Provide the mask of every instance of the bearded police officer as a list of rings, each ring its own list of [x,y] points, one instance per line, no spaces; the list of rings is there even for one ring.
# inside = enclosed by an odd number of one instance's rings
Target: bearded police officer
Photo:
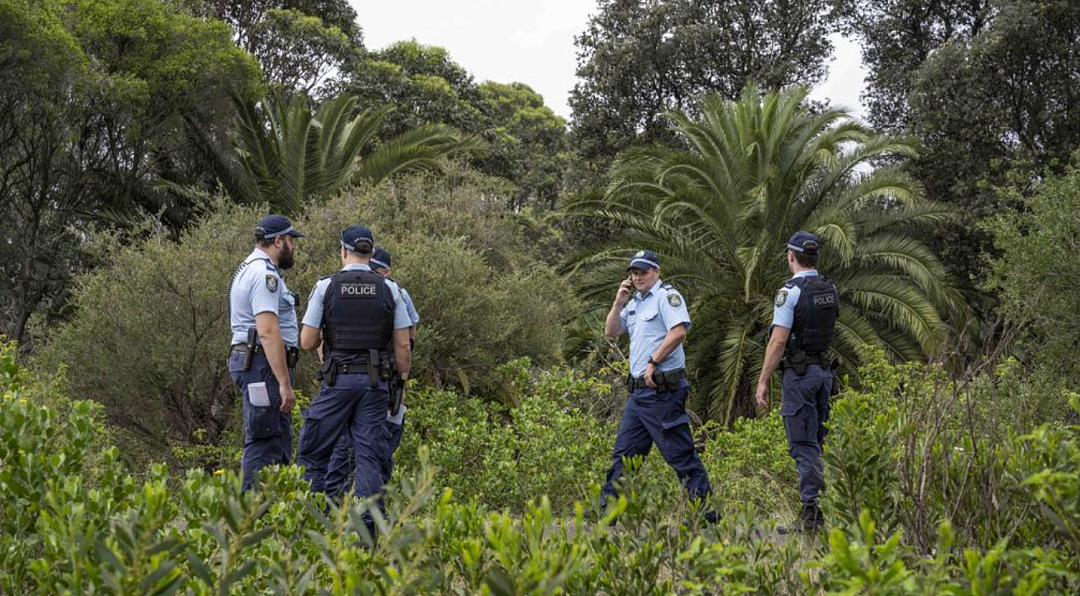
[[[816,270],[819,242],[817,236],[800,230],[790,238],[787,245],[787,263],[793,276],[777,294],[770,336],[756,394],[756,401],[761,408],[768,406],[768,385],[773,372],[779,364],[783,370],[780,413],[784,422],[790,454],[795,461],[799,477],[799,489],[802,508],[797,521],[793,525],[781,528],[781,533],[816,531],[824,523],[817,501],[823,487],[822,450],[829,409],[829,399],[835,380],[828,364],[826,353],[833,338],[835,323],[839,314],[839,298],[836,286]]]
[[[354,462],[352,455],[352,443],[348,434],[343,434],[336,445],[326,473],[326,493],[334,497],[347,491],[351,485]],[[404,389],[399,378],[392,378],[391,398],[393,403],[395,390],[400,398],[387,414],[386,425],[388,445],[382,467],[383,484],[388,483],[392,474],[393,466],[393,454],[400,445],[403,434],[403,427],[406,407],[401,399]],[[376,248],[369,264],[374,271],[385,278],[397,283],[392,277],[392,256],[385,248]],[[407,310],[411,324],[409,328],[410,348],[415,337],[415,330],[420,318],[406,289],[399,284],[398,287]]]
[[[685,300],[673,287],[661,281],[659,257],[654,252],[646,250],[633,255],[629,266],[630,276],[621,283],[605,324],[605,335],[612,338],[628,332],[630,339],[630,376],[627,383],[630,393],[617,434],[612,462],[601,495],[602,505],[617,493],[614,486],[623,469],[625,457],[646,456],[655,442],[666,462],[673,468],[692,499],[707,500],[711,495],[711,488],[705,468],[696,453],[689,425],[690,419],[685,409],[689,386],[686,376],[683,343],[691,323]],[[706,518],[714,522],[716,513],[709,511]]]
[[[355,493],[362,498],[377,495],[383,488],[382,467],[387,448],[386,424],[392,356],[394,369],[404,378],[408,378],[410,363],[409,333],[410,319],[397,285],[372,271],[369,264],[374,244],[371,230],[355,224],[343,231],[341,237],[342,270],[319,280],[311,294],[303,322],[300,345],[307,350],[323,349],[323,385],[306,413],[299,443],[298,463],[306,467],[305,476],[317,493],[325,490],[325,476],[335,445],[342,434],[349,436],[355,460]]]
[[[243,398],[244,444],[242,457],[243,491],[252,488],[258,470],[269,465],[290,463],[292,446],[290,411],[296,401],[291,384],[291,372],[296,363],[298,339],[295,295],[287,289],[282,273],[294,264],[294,239],[302,236],[283,215],[269,215],[260,221],[255,231],[255,248],[234,273],[230,291],[230,319],[232,334],[232,347],[227,367]]]

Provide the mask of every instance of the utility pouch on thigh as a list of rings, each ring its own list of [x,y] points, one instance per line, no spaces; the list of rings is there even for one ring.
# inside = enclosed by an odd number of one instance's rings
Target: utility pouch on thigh
[[[809,436],[807,430],[807,420],[805,415],[800,407],[789,413],[785,413],[784,408],[781,408],[781,415],[789,443],[802,443],[807,442]]]

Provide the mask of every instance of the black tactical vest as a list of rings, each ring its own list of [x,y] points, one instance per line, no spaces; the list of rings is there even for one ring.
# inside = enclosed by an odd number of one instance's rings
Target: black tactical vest
[[[347,356],[365,354],[372,349],[385,352],[392,343],[394,308],[394,301],[390,288],[383,277],[371,271],[355,270],[343,270],[332,276],[323,299],[323,314],[322,325],[323,339],[329,356]]]
[[[795,309],[793,326],[787,348],[788,352],[801,350],[810,355],[821,354],[827,351],[833,339],[835,326],[839,313],[839,299],[837,287],[827,278],[822,276],[796,277],[788,282],[789,287],[798,287],[802,290]]]

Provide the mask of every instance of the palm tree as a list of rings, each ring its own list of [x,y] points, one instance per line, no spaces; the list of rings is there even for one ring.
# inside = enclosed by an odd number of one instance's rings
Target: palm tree
[[[268,203],[272,209],[288,214],[297,214],[307,202],[331,197],[349,184],[377,183],[395,174],[417,171],[441,171],[440,159],[483,149],[484,142],[473,135],[465,135],[446,125],[430,124],[410,130],[384,142],[376,142],[376,135],[390,109],[366,109],[353,116],[359,102],[355,96],[342,95],[325,102],[313,113],[305,96],[295,96],[287,100],[275,95],[260,104],[234,94],[233,100],[237,110],[237,127],[229,147],[216,146],[193,126],[226,193],[236,201],[244,203]]]
[[[812,112],[805,102],[807,90],[801,87],[761,94],[750,85],[735,102],[713,95],[703,99],[700,122],[678,112],[667,114],[686,148],[633,148],[622,153],[610,169],[610,183],[603,198],[582,198],[568,205],[569,212],[606,219],[626,229],[624,237],[571,258],[566,270],[585,272],[580,288],[585,295],[609,301],[631,251],[650,247],[663,257],[663,277],[686,293],[694,311],[688,364],[699,388],[696,406],[705,406],[709,418],[725,422],[754,413],[752,391],[760,371],[775,294],[789,276],[785,260],[786,240],[795,230],[809,230],[822,238],[821,270],[839,285],[842,303],[833,350],[846,366],[858,364],[863,344],[880,345],[894,360],[922,359],[939,347],[944,331],[943,319],[965,308],[944,267],[919,236],[953,216],[947,207],[922,199],[918,184],[895,166],[869,167],[916,155],[912,144],[904,139],[874,133],[841,109]]]

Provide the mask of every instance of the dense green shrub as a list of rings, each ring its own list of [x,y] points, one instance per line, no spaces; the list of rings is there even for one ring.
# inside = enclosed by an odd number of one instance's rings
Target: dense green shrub
[[[857,529],[862,510],[873,510],[877,526],[888,535],[903,528],[905,541],[922,553],[930,553],[937,545],[939,524],[948,521],[962,544],[990,548],[1010,538],[1026,544],[1060,544],[1050,519],[1032,506],[1030,489],[1023,484],[1024,479],[1051,463],[1033,459],[1030,442],[1013,420],[1027,416],[1022,410],[1049,401],[1068,401],[1060,391],[1036,396],[1031,392],[1045,387],[1017,382],[1015,366],[1010,362],[967,382],[950,381],[936,366],[913,364],[897,366],[888,364],[880,353],[872,352],[861,374],[865,384],[863,391],[848,391],[834,405],[825,456],[828,489],[825,495],[825,509],[835,525]]]
[[[407,469],[416,465],[424,444],[432,447],[431,460],[441,471],[438,481],[464,501],[476,500],[494,508],[519,511],[530,501],[547,494],[555,512],[566,512],[573,502],[585,498],[591,487],[601,481],[609,461],[615,430],[570,406],[571,401],[584,395],[610,392],[610,387],[569,371],[537,372],[530,370],[528,359],[520,359],[500,368],[496,376],[503,381],[502,403],[496,404],[444,390],[426,389],[408,393],[406,400],[409,406],[407,428],[397,459],[398,465]]]
[[[1015,327],[1028,359],[1044,367],[1047,375],[1058,380],[1075,379],[1080,372],[1080,353],[1076,348],[1076,330],[1080,323],[1080,296],[1075,289],[1075,281],[1080,274],[1080,170],[1074,166],[1061,175],[1049,175],[1038,183],[1033,193],[1023,188],[1011,188],[1001,193],[1003,200],[1012,203],[1017,208],[1007,210],[987,223],[1001,256],[993,261],[993,271],[988,288],[999,292],[1003,312]],[[1073,158],[1080,165],[1080,152]]]
[[[717,500],[726,510],[739,509],[751,504],[759,512],[767,512],[774,519],[788,521],[797,509],[797,476],[794,464],[788,453],[783,423],[777,409],[760,419],[741,419],[735,422],[732,429],[717,432],[706,441],[702,459],[709,473]],[[705,427],[696,431],[697,435],[709,435],[719,426],[714,422],[708,422]]]
[[[385,513],[349,500],[339,508],[308,492],[297,467],[266,469],[261,491],[242,494],[236,472],[191,470],[181,478],[172,478],[164,466],[155,464],[141,481],[126,471],[115,448],[95,448],[100,427],[89,404],[75,401],[62,417],[28,391],[55,391],[57,387],[36,385],[16,367],[11,349],[0,355],[0,504],[0,589],[6,594],[287,594],[291,595],[450,594],[551,594],[620,596],[698,594],[1027,594],[1072,595],[1080,588],[1080,511],[1076,508],[1080,469],[1080,427],[1043,426],[1021,439],[1031,473],[1019,472],[1031,512],[1051,521],[1055,537],[1049,540],[1018,533],[987,548],[966,544],[948,522],[937,525],[933,552],[921,553],[901,530],[880,533],[869,510],[860,513],[856,527],[839,525],[830,532],[828,544],[807,540],[779,541],[762,532],[757,519],[735,515],[716,526],[702,527],[699,512],[671,502],[664,488],[630,465],[620,498],[600,520],[584,521],[587,504],[577,504],[570,518],[554,516],[551,501],[540,495],[517,516],[493,511],[475,501],[461,505],[450,490],[438,490],[438,477],[425,451],[419,449],[391,487]],[[526,426],[553,425],[553,407],[526,413],[530,401],[557,396],[566,391],[597,391],[587,381],[564,375],[530,377],[523,362],[502,371],[512,388],[507,398]],[[366,511],[373,515],[381,537],[374,546],[361,520]],[[547,454],[525,454],[522,460],[542,467]],[[553,478],[531,490],[558,489],[560,480]],[[567,434],[561,442],[572,447],[582,435]],[[419,420],[425,418],[423,405],[416,404]],[[60,394],[42,398],[60,402]]]
[[[185,461],[213,465],[214,459],[232,455],[240,440],[235,430],[237,393],[224,365],[230,340],[227,293],[235,268],[251,250],[252,228],[260,216],[258,209],[222,205],[173,243],[164,233],[152,235],[139,245],[115,250],[109,265],[80,278],[73,295],[71,321],[51,331],[48,345],[36,356],[39,369],[50,371],[67,364],[71,394],[103,403],[108,421],[125,430],[120,438],[140,449],[125,449],[125,454],[147,453],[159,462],[181,445]],[[425,179],[399,182],[404,215],[420,220],[428,200],[435,212],[460,212],[440,234],[433,221],[394,233],[393,205],[383,208],[387,190],[371,190],[372,195],[343,196],[311,208],[296,224],[309,235],[298,242],[297,266],[285,274],[289,288],[301,295],[302,306],[318,278],[339,269],[339,232],[352,221],[372,222],[377,239],[394,251],[401,282],[409,288],[421,315],[414,376],[429,382],[485,392],[495,389],[495,367],[513,358],[528,356],[538,364],[555,364],[560,356],[562,322],[575,315],[576,304],[566,283],[545,264],[533,262],[514,241],[511,222],[502,222],[487,211],[492,183],[463,173],[464,180],[445,194],[425,191],[438,183]],[[315,392],[315,358],[309,354],[300,363],[297,386],[312,396]],[[470,222],[468,214],[485,214]]]

